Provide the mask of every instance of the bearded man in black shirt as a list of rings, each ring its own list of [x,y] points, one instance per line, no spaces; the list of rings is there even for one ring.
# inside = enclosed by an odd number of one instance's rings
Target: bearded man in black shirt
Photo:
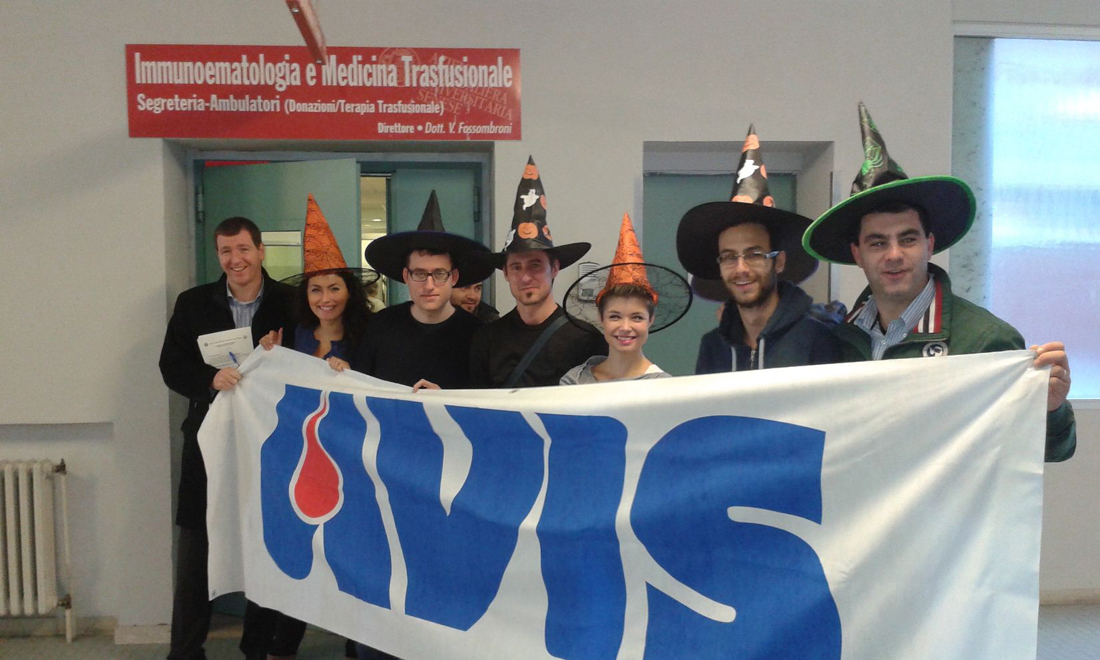
[[[546,219],[546,198],[538,170],[530,157],[517,191],[512,228],[500,253],[474,255],[477,260],[487,260],[493,267],[502,269],[516,303],[515,309],[480,329],[474,337],[470,353],[471,386],[480,388],[554,386],[568,370],[595,355],[607,355],[607,344],[594,329],[587,331],[578,325],[566,322],[564,311],[552,298],[552,284],[560,269],[575,263],[591,248],[589,242],[554,246]]]

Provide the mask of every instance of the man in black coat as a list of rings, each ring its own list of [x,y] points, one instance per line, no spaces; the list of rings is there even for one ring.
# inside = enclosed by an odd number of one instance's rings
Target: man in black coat
[[[234,366],[221,369],[205,364],[197,342],[201,335],[250,326],[254,347],[269,332],[284,333],[284,338],[293,338],[293,287],[274,281],[262,268],[264,248],[258,227],[245,217],[228,218],[215,228],[215,247],[224,275],[216,282],[195,287],[180,294],[168,324],[159,363],[162,377],[170,389],[189,398],[189,410],[182,427],[184,438],[176,519],[180,528],[169,660],[190,660],[205,657],[203,647],[209,627],[211,611],[207,585],[206,473],[197,439],[198,430],[217,392],[232,389],[242,376]],[[241,648],[248,657],[265,657],[267,631],[261,626],[250,625],[250,620],[264,615],[250,602]]]

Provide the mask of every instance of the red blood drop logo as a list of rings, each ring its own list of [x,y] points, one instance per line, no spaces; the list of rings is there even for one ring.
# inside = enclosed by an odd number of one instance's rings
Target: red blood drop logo
[[[342,476],[334,462],[322,446],[318,433],[320,422],[328,412],[328,399],[329,393],[325,392],[319,408],[307,417],[303,425],[303,449],[299,463],[290,483],[290,494],[298,515],[306,522],[312,524],[321,524],[333,516],[339,508],[342,498],[341,488]]]

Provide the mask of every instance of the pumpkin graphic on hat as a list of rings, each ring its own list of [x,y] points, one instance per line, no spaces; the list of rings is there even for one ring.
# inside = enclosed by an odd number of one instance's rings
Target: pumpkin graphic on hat
[[[509,253],[536,251],[547,251],[551,258],[558,261],[559,268],[564,268],[574,263],[587,253],[591,246],[586,242],[581,242],[555,246],[547,222],[547,200],[540,173],[532,157],[529,157],[523,171],[516,195],[512,222],[502,250],[488,255],[473,255],[476,259],[488,261],[493,267],[503,269]]]

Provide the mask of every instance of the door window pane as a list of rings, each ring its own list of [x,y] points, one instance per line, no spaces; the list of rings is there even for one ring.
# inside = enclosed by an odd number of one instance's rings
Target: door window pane
[[[261,236],[265,249],[265,256],[263,262],[263,266],[271,277],[277,280],[281,280],[298,274],[303,271],[302,239],[300,231],[262,231]]]

